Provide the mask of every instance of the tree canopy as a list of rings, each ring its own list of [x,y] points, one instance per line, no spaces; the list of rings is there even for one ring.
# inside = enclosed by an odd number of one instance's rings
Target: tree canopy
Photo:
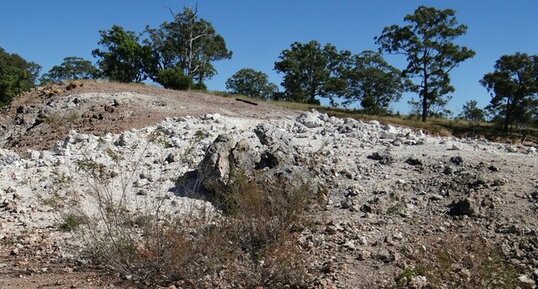
[[[346,102],[360,101],[361,106],[366,113],[377,114],[385,114],[389,112],[389,106],[391,102],[398,101],[408,84],[401,76],[401,71],[387,63],[379,53],[368,50],[352,57],[351,65],[346,71],[343,76],[348,82],[348,92],[346,96]]]
[[[480,82],[490,92],[491,96],[490,104],[488,108],[495,116],[504,118],[503,127],[505,131],[509,130],[510,125],[521,123],[530,120],[537,111],[538,103],[538,56],[534,55],[530,56],[524,53],[517,53],[513,55],[504,55],[497,60],[494,66],[494,72],[487,73]]]
[[[407,67],[403,70],[403,74],[410,79],[415,80],[414,84],[410,86],[410,90],[419,94],[422,108],[422,120],[426,121],[432,105],[442,105],[444,96],[456,90],[450,83],[449,72],[460,63],[474,56],[476,52],[466,47],[460,46],[454,43],[455,39],[465,34],[467,30],[467,26],[458,23],[455,16],[455,11],[451,9],[440,10],[430,7],[420,6],[413,14],[407,15],[403,20],[409,24],[403,26],[393,25],[384,28],[381,35],[376,38],[376,43],[380,45],[380,50],[390,53],[404,55],[407,59]]]
[[[29,62],[17,54],[10,54],[0,47],[0,106],[6,105],[16,96],[25,91],[26,91],[35,86],[35,82],[39,74],[41,66],[33,62]]]
[[[294,42],[290,48],[283,51],[279,57],[280,61],[275,62],[275,70],[284,74],[284,78],[281,84],[285,89],[284,96],[288,100],[311,103],[320,103],[315,97],[327,97],[333,99],[334,97],[343,95],[346,83],[341,77],[343,60],[349,58],[351,54],[349,51],[337,51],[336,47],[331,44],[326,44],[323,48],[318,41],[311,41],[307,43]]]
[[[114,25],[110,30],[100,31],[101,40],[97,43],[102,46],[105,50],[97,49],[92,51],[93,56],[99,58],[98,63],[103,75],[113,81],[126,82],[140,82],[146,79],[148,75],[148,68],[153,66],[152,52],[150,47],[139,43],[139,38],[134,32],[124,30],[122,26]]]
[[[60,82],[66,80],[93,79],[98,77],[98,70],[91,62],[80,57],[66,57],[61,64],[53,67],[39,79],[41,83],[52,82]]]
[[[269,82],[267,74],[250,68],[243,68],[237,72],[231,77],[226,81],[226,88],[232,91],[232,93],[240,94],[248,96],[255,98],[268,99],[272,98],[277,91],[278,93],[278,87],[274,84]]]
[[[157,71],[164,69],[173,69],[178,68],[182,70],[184,75],[200,83],[216,74],[216,70],[212,64],[215,61],[231,58],[232,52],[228,50],[224,38],[218,34],[212,24],[204,19],[200,18],[196,9],[185,8],[181,13],[173,13],[173,18],[172,22],[165,22],[161,24],[159,28],[145,28],[150,37],[145,41],[152,49],[155,60],[155,64],[153,76],[157,77]]]

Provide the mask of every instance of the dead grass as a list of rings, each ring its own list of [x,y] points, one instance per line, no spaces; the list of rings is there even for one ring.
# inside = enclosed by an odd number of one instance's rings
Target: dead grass
[[[406,257],[411,261],[397,279],[397,288],[413,288],[414,278],[421,277],[427,281],[429,288],[514,288],[530,288],[516,280],[520,273],[517,268],[510,264],[504,259],[502,254],[495,245],[486,239],[476,234],[454,234],[446,233],[440,236],[424,238],[413,244]]]
[[[63,128],[73,128],[80,119],[81,118],[79,114],[75,111],[71,111],[65,115],[54,114],[50,115],[45,118],[45,123],[47,123],[52,129],[57,130]]]
[[[507,134],[503,132],[501,128],[491,123],[482,122],[480,123],[439,118],[430,118],[427,122],[422,122],[419,118],[411,116],[389,116],[371,115],[362,113],[358,110],[350,110],[303,103],[270,100],[266,101],[257,99],[254,100],[246,96],[232,94],[224,92],[210,92],[213,94],[225,97],[231,97],[245,99],[256,102],[266,102],[276,106],[294,110],[307,111],[314,109],[332,116],[343,118],[353,118],[367,121],[376,120],[383,123],[406,127],[418,130],[423,130],[432,134],[442,136],[470,137],[477,138],[484,138],[493,141],[516,143],[520,143],[524,140],[530,143],[538,144],[538,128],[534,127],[530,127],[522,129]]]
[[[167,211],[160,201],[142,210],[133,211],[128,208],[128,203],[111,197],[104,186],[95,186],[99,213],[87,223],[83,223],[81,232],[85,241],[86,253],[95,263],[100,264],[142,288],[155,285],[166,286],[173,284],[186,288],[252,288],[259,286],[266,288],[303,288],[308,282],[308,255],[299,244],[298,235],[308,224],[306,216],[311,196],[307,196],[308,190],[289,190],[278,183],[258,182],[240,174],[233,178],[232,184],[215,193],[215,205],[221,212],[212,210],[206,205],[191,207],[181,213]],[[101,167],[83,163],[81,170],[96,170],[95,177],[103,176]]]

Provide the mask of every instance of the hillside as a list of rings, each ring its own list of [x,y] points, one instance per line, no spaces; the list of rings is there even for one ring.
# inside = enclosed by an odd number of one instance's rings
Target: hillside
[[[233,99],[195,92],[180,92],[137,85],[85,82],[66,86],[41,88],[18,99],[2,113],[0,123],[0,288],[104,288],[159,287],[144,282],[139,271],[117,272],[108,260],[122,255],[103,256],[104,265],[84,255],[85,243],[76,227],[86,226],[76,216],[98,216],[104,211],[100,196],[123,202],[121,208],[129,216],[157,208],[164,215],[157,221],[180,220],[179,230],[193,220],[211,220],[201,226],[203,233],[219,231],[213,227],[232,217],[244,221],[238,240],[221,235],[195,247],[208,255],[190,254],[194,268],[207,268],[203,272],[189,271],[191,275],[178,278],[161,273],[164,288],[457,288],[534,288],[538,281],[538,156],[536,147],[498,143],[482,140],[436,136],[417,130],[369,121],[332,117],[317,111],[302,112],[281,108],[265,103],[254,105]],[[275,253],[250,264],[248,258],[224,258],[228,263],[207,260],[224,254],[211,248],[232,248],[235,241],[243,245],[238,253],[248,255],[256,244],[267,242],[278,247],[266,246],[259,254]],[[283,235],[260,234],[258,242],[245,242],[241,237],[252,233],[248,228],[262,219],[265,213],[269,214],[268,232],[284,233],[275,229],[282,223],[289,225]],[[219,201],[222,194],[237,195],[249,200],[233,199],[244,212],[232,212]],[[191,239],[207,241],[201,231],[193,230],[179,248],[189,247]],[[131,251],[148,258],[150,245],[137,243]],[[252,196],[264,196],[264,191],[270,192],[267,203],[258,203]],[[300,209],[305,218],[295,224],[290,221]],[[259,181],[259,188],[253,188],[245,183]],[[106,229],[97,223],[95,232]]]
[[[61,140],[72,130],[100,135],[108,133],[117,133],[134,128],[141,128],[155,124],[168,117],[195,116],[202,116],[206,114],[217,113],[224,115],[264,119],[285,117],[290,111],[261,103],[255,107],[249,104],[229,98],[217,97],[205,93],[176,91],[157,88],[141,84],[127,84],[89,81],[77,82],[61,85],[52,85],[38,88],[16,99],[0,116],[0,145],[25,153],[27,149],[50,149],[56,141]]]

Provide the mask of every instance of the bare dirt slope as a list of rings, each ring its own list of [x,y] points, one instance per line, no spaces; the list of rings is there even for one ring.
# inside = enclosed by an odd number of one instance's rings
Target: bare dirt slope
[[[24,156],[28,150],[45,150],[52,149],[56,142],[63,140],[70,130],[98,135],[110,133],[119,133],[132,129],[137,129],[156,124],[168,117],[201,116],[208,114],[216,114],[258,119],[277,119],[297,114],[295,112],[261,103],[254,105],[228,98],[204,93],[169,90],[141,84],[128,84],[88,81],[77,82],[41,87],[18,98],[0,114],[0,144],[2,148],[10,149]],[[70,265],[57,260],[52,263],[49,259],[41,260],[30,250],[24,254],[13,255],[10,248],[14,245],[11,241],[0,250],[0,288],[108,288],[119,288],[114,283],[119,280],[112,280],[101,272],[73,271]]]
[[[50,149],[56,141],[62,140],[70,130],[101,135],[108,133],[117,133],[136,128],[140,128],[155,124],[168,117],[197,116],[217,113],[223,115],[261,119],[275,119],[295,114],[294,112],[262,103],[254,105],[233,99],[204,93],[168,90],[141,84],[128,84],[88,81],[70,83],[39,88],[18,98],[0,114],[0,145],[5,148],[10,148],[25,154],[27,149]]]

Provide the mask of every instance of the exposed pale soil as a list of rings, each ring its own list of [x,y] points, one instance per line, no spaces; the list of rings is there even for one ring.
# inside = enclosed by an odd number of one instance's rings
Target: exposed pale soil
[[[70,130],[101,135],[108,133],[118,133],[134,128],[141,128],[155,124],[167,117],[200,116],[210,113],[218,113],[222,115],[261,119],[277,119],[295,113],[291,111],[261,103],[256,106],[230,98],[216,96],[203,93],[168,90],[141,84],[126,84],[89,81],[77,82],[76,87],[66,91],[66,85],[59,85],[30,92],[15,100],[12,105],[0,114],[0,143],[3,147],[12,149],[23,154],[29,149],[50,149],[57,140],[62,140]]]
[[[173,182],[180,176],[198,167],[206,152],[218,135],[227,133],[234,142],[244,140],[255,157],[268,150],[284,164],[297,166],[314,176],[310,181],[322,183],[328,190],[325,207],[318,214],[316,230],[302,233],[301,241],[316,257],[313,268],[318,268],[315,288],[380,288],[393,285],[397,276],[412,263],[422,243],[454,239],[457,245],[474,236],[479,236],[498,248],[509,263],[517,267],[526,281],[538,278],[538,157],[535,147],[507,145],[480,140],[437,137],[407,129],[371,122],[332,118],[316,112],[302,114],[263,104],[255,106],[229,99],[200,93],[169,91],[145,86],[86,82],[81,87],[51,96],[38,96],[40,92],[18,99],[0,120],[0,288],[128,288],[120,278],[107,276],[101,271],[89,269],[76,258],[77,236],[58,231],[61,213],[69,209],[73,199],[90,213],[95,207],[91,197],[91,181],[80,169],[80,161],[91,160],[122,176],[134,176],[128,187],[132,208],[138,208],[158,197],[166,196],[168,209],[180,213],[191,208],[210,204],[179,194]],[[407,288],[426,288],[416,278]],[[121,192],[121,183],[112,181],[113,191]],[[265,135],[259,135],[260,126],[265,126]]]

